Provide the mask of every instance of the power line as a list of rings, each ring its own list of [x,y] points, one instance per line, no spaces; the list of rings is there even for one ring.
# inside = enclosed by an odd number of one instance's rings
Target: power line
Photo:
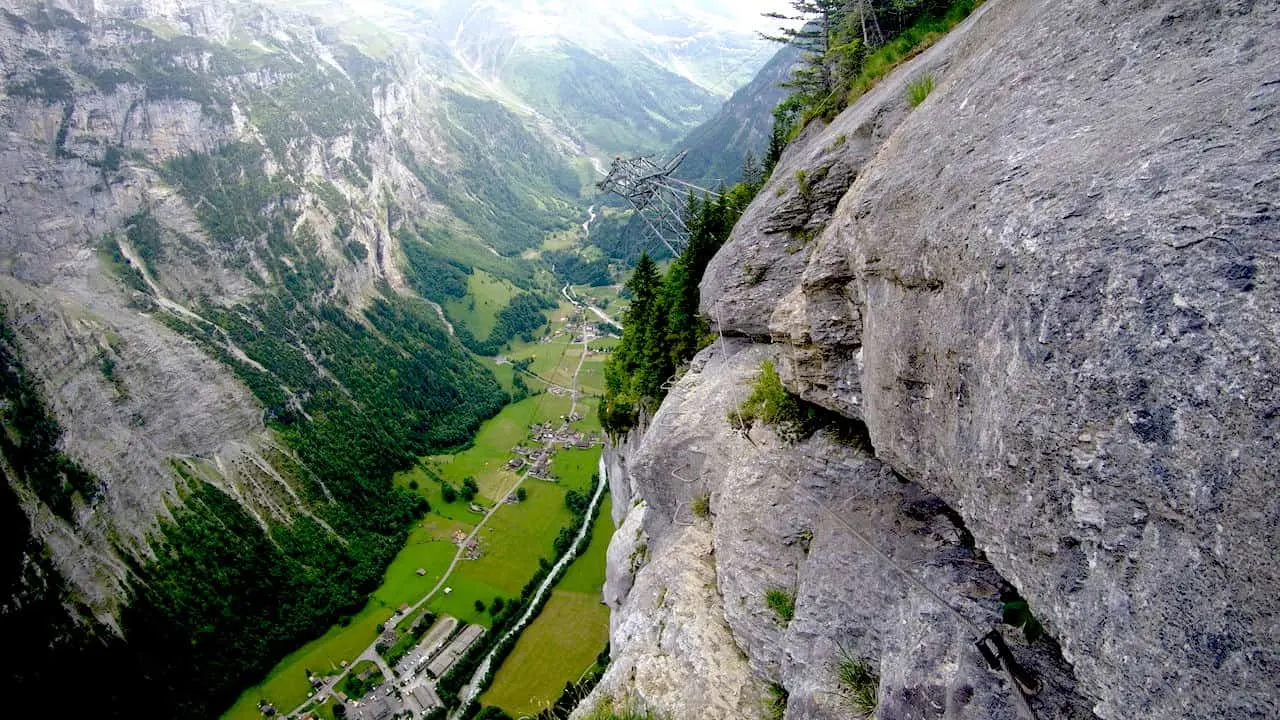
[[[720,197],[717,193],[687,182],[671,176],[689,152],[684,150],[663,164],[646,155],[629,158],[615,157],[608,173],[597,185],[600,190],[612,193],[626,199],[656,238],[664,244],[673,255],[679,255],[688,241],[689,230],[683,212],[686,196],[691,193],[700,193],[706,196]]]

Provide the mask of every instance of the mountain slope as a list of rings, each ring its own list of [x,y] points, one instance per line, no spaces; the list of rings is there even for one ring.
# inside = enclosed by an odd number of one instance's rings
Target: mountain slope
[[[747,28],[724,27],[725,11],[662,3],[641,8],[607,7],[591,2],[555,3],[453,0],[430,10],[419,20],[482,82],[562,127],[572,128],[576,137],[605,155],[629,154],[660,149],[710,116],[726,94],[752,76],[767,45]]]
[[[714,96],[686,79],[650,62],[610,63],[582,48],[565,43],[551,48],[514,48],[506,57],[499,75],[500,81],[541,113],[557,121],[579,128],[584,141],[608,154],[632,154],[664,146],[686,129],[706,117],[718,102]]]
[[[104,713],[213,715],[274,658],[321,631],[337,613],[361,604],[421,506],[390,487],[389,472],[432,449],[460,443],[505,400],[496,382],[447,332],[430,305],[408,294],[399,235],[433,231],[483,254],[476,232],[493,231],[492,242],[514,252],[538,241],[537,228],[464,226],[429,191],[397,154],[430,157],[441,174],[460,161],[403,140],[406,130],[441,138],[442,125],[430,117],[389,127],[395,100],[439,98],[435,89],[405,81],[401,70],[252,6],[205,6],[195,23],[224,29],[228,40],[179,32],[193,25],[164,16],[80,18],[42,5],[0,20],[0,40],[7,56],[23,59],[9,67],[2,113],[11,138],[0,159],[10,176],[3,217],[4,273],[0,281],[13,382],[5,384],[5,474],[52,565],[15,536],[7,554],[21,564],[24,591],[41,599],[8,608],[6,625],[28,626],[56,604],[80,608],[102,626],[65,647],[87,649],[117,628],[129,646],[109,640],[106,686],[136,674],[134,688],[108,694]],[[513,162],[499,179],[491,169],[470,174],[450,186],[467,201],[484,203],[515,177],[536,178],[549,216],[569,201],[534,173]],[[27,690],[48,691],[58,675],[36,667],[14,676]],[[468,120],[477,124],[486,103],[474,100]],[[450,95],[452,109],[472,102]]]
[[[683,178],[706,187],[712,187],[721,182],[729,186],[741,179],[743,162],[749,153],[761,161],[767,152],[773,121],[771,110],[787,97],[789,90],[780,86],[788,77],[799,56],[798,50],[788,45],[779,49],[752,80],[733,94],[712,117],[682,138],[671,150],[672,154],[685,150],[689,153],[676,174]]]
[[[715,96],[637,50],[618,63],[570,42],[574,73],[594,73],[547,102],[570,111],[543,115],[471,65],[463,52],[435,34],[438,15],[418,3],[348,4],[105,0],[67,3],[24,0],[0,11],[0,122],[7,140],[0,148],[0,407],[3,495],[6,601],[0,605],[0,629],[14,641],[5,688],[24,696],[51,697],[66,685],[62,669],[91,662],[96,676],[63,707],[109,716],[206,717],[218,713],[279,658],[363,603],[424,504],[390,485],[391,474],[419,456],[462,444],[507,398],[474,353],[496,353],[521,323],[485,323],[485,337],[451,312],[480,271],[511,295],[495,315],[531,322],[557,287],[535,256],[546,234],[579,223],[593,108],[619,107],[603,133],[621,146],[662,144],[709,111]]]
[[[111,716],[205,717],[216,714],[278,658],[362,603],[423,506],[390,486],[390,474],[423,454],[468,441],[477,423],[506,401],[496,381],[454,337],[431,305],[465,292],[467,274],[480,268],[536,296],[542,285],[535,268],[513,257],[577,217],[578,174],[561,155],[563,144],[491,98],[469,94],[447,52],[387,55],[305,16],[249,4],[116,4],[69,11],[33,1],[2,11],[0,49],[7,61],[0,112],[8,139],[0,154],[7,177],[0,220],[0,303],[3,307],[3,513],[28,518],[5,534],[6,596],[0,619],[17,655],[5,689],[49,697],[65,683],[57,668],[93,661],[92,695],[65,704]]]

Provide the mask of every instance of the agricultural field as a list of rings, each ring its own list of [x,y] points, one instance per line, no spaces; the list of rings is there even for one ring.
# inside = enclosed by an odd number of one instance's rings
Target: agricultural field
[[[232,720],[259,720],[258,701],[265,697],[281,709],[292,709],[308,698],[307,670],[323,675],[337,673],[375,641],[378,625],[385,623],[402,604],[414,604],[438,583],[457,551],[454,533],[469,534],[484,516],[459,497],[453,503],[444,502],[442,480],[456,488],[472,477],[480,489],[474,502],[484,510],[503,500],[522,475],[505,467],[515,444],[537,445],[529,440],[530,424],[552,421],[557,427],[571,408],[571,396],[546,391],[546,384],[524,374],[526,385],[537,394],[508,405],[481,426],[470,446],[455,453],[421,458],[415,467],[394,477],[396,485],[426,497],[432,510],[414,526],[403,549],[388,568],[381,585],[358,613],[282,660],[262,683],[244,692],[225,718]],[[538,567],[540,558],[552,559],[554,539],[573,517],[563,502],[569,489],[588,492],[601,448],[557,450],[550,468],[559,481],[525,480],[526,500],[501,507],[478,534],[480,558],[460,561],[447,583],[450,593],[436,593],[425,607],[432,612],[451,615],[465,622],[489,626],[493,623],[487,609],[495,597],[515,598]],[[523,649],[530,672],[512,692],[545,685],[553,700],[566,680],[572,680],[590,665],[606,640],[609,613],[598,601],[604,570],[604,549],[612,529],[606,504],[596,522],[594,538],[583,558],[576,560],[541,613],[504,667],[511,666]],[[548,342],[513,343],[508,359],[531,359],[530,370],[560,386],[570,386],[582,352],[560,318],[571,318],[576,308],[566,301],[552,311]],[[595,408],[603,388],[602,369],[607,354],[590,353],[581,368],[577,431],[600,431]],[[511,284],[478,270],[472,278],[477,310],[467,323],[483,323],[505,304]],[[489,362],[505,387],[511,387],[512,365]],[[533,657],[536,648],[547,643],[547,635],[557,639]],[[331,717],[331,707],[318,708],[321,717]]]
[[[422,461],[425,467],[457,488],[467,476],[474,478],[480,488],[480,495],[492,502],[502,500],[520,475],[505,468],[514,446],[527,441],[531,424],[557,418],[568,411],[569,398],[540,393],[509,405],[481,426],[471,447],[452,455],[429,456]],[[434,510],[439,508],[442,513],[453,511],[460,512],[474,520],[479,518],[466,510],[466,503],[462,503],[455,509],[444,503],[441,494],[441,486],[422,466],[397,478],[397,484],[415,480],[419,486],[418,491],[426,497]]]
[[[476,600],[488,607],[496,597],[517,598],[526,582],[536,571],[541,559],[552,560],[554,555],[553,543],[561,530],[571,522],[572,516],[564,501],[570,488],[585,492],[590,488],[591,476],[598,462],[599,448],[585,450],[559,450],[553,460],[552,470],[562,478],[558,483],[529,478],[522,485],[527,494],[524,501],[504,506],[492,517],[477,537],[482,556],[474,560],[462,560],[449,580],[450,594],[436,594],[427,606],[434,612],[453,615],[467,622],[491,625],[491,618],[475,606]]]
[[[597,396],[580,397],[578,404],[578,413],[584,418],[575,425],[581,431],[589,433],[591,432],[602,433],[603,428],[598,415],[598,408],[601,398]]]
[[[531,715],[551,705],[562,691],[566,682],[576,681],[593,663],[608,641],[609,612],[597,593],[577,593],[555,590],[534,623],[526,628],[489,688],[479,699],[483,705],[498,705],[513,717]]]
[[[608,353],[613,352],[621,342],[619,338],[603,337],[590,342],[589,347],[593,352]]]
[[[486,360],[505,387],[509,387],[513,370],[511,362],[526,360],[532,361],[523,377],[525,383],[532,391],[547,389],[548,382],[567,387],[577,366],[578,355],[581,345],[572,343],[572,334],[565,330],[566,321],[571,319],[576,307],[570,303],[562,301],[557,308],[546,311],[550,319],[545,337],[531,342],[516,340],[509,343],[500,363],[491,358]]]
[[[499,384],[506,393],[513,394],[516,390],[514,382],[515,370],[512,365],[504,359],[500,363],[497,358],[482,358],[481,362],[493,373]],[[535,386],[536,380],[524,375],[525,386],[531,391],[542,388]]]
[[[606,496],[593,526],[592,540],[587,549],[572,565],[557,585],[542,612],[524,631],[511,654],[499,669],[489,690],[481,696],[481,704],[498,706],[514,717],[534,714],[553,703],[567,682],[577,680],[593,663],[608,641],[608,609],[601,601],[601,592],[605,578],[605,555],[613,530],[610,514],[610,498]]]
[[[586,550],[570,566],[555,588],[560,591],[598,594],[602,591],[606,576],[606,557],[608,545],[614,531],[611,515],[612,498],[607,493],[602,499],[599,512],[593,524],[591,541]]]
[[[586,298],[589,303],[598,307],[611,317],[620,321],[620,317],[625,311],[629,303],[620,297],[622,284],[603,286],[575,285],[571,288],[577,295]]]
[[[597,472],[600,455],[600,448],[594,447],[588,449],[569,448],[557,451],[551,464],[552,472],[558,477],[560,486],[569,489],[573,489],[585,494],[589,493],[591,486],[591,478]]]
[[[558,449],[550,467],[560,481],[554,483],[532,478],[525,481],[526,501],[501,508],[478,535],[482,557],[461,562],[450,579],[450,594],[438,594],[427,605],[434,612],[451,614],[467,622],[490,625],[491,617],[475,608],[476,600],[488,606],[495,597],[516,597],[537,568],[540,558],[552,559],[554,539],[572,517],[563,500],[569,489],[587,492],[598,464],[600,448],[585,449]],[[557,424],[570,408],[570,397],[543,392],[508,406],[481,427],[472,446],[455,454],[424,458],[421,466],[396,478],[397,483],[409,488],[411,480],[441,518],[430,518],[424,525],[437,528],[437,536],[460,529],[467,533],[482,516],[469,511],[461,499],[444,504],[439,477],[458,487],[467,476],[475,479],[480,489],[479,503],[488,506],[505,498],[523,472],[506,469],[513,445],[527,443],[530,424],[551,421]],[[590,408],[592,415],[575,425],[582,430],[598,429],[593,408],[580,398],[580,412]],[[538,345],[563,352],[572,348],[565,342]],[[450,517],[458,524],[445,524]]]
[[[464,324],[476,338],[482,339],[488,336],[496,324],[496,316],[519,292],[518,288],[510,282],[480,269],[474,269],[472,274],[468,279],[468,291],[466,296],[448,301],[443,306],[447,315],[452,322]]]
[[[529,486],[527,500],[505,508],[492,518],[479,535],[480,545],[483,555],[477,560],[462,562],[455,571],[454,577],[467,579],[491,589],[491,594],[481,599],[487,603],[497,596],[518,597],[522,588],[538,569],[540,558],[554,559],[553,543],[562,528],[571,523],[572,515],[563,501],[567,491],[557,484],[531,479],[524,483]]]
[[[336,625],[323,635],[285,658],[271,671],[264,682],[244,692],[233,707],[224,717],[233,720],[258,720],[261,716],[257,709],[258,699],[267,698],[281,708],[292,708],[304,701],[311,689],[306,676],[306,670],[322,675],[340,672],[343,663],[355,658],[376,639],[378,625],[386,622],[402,604],[415,602],[434,586],[452,559],[456,548],[449,542],[436,539],[436,529],[427,522],[416,525],[405,546],[388,569],[383,583],[373,594],[365,607],[345,624]],[[428,571],[424,577],[415,573],[419,567]]]
[[[603,365],[607,355],[589,351],[588,361],[583,363],[578,378],[580,393],[584,395],[603,395],[605,387]],[[579,415],[584,414],[579,411]]]
[[[576,225],[568,229],[548,233],[545,237],[543,243],[539,249],[531,249],[522,254],[523,258],[532,260],[540,256],[542,252],[559,250],[564,251],[574,250],[582,241],[581,225]]]

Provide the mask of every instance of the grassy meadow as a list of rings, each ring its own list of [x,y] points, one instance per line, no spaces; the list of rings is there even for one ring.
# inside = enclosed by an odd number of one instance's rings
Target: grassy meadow
[[[490,687],[481,697],[482,704],[499,706],[512,716],[532,715],[549,706],[558,697],[566,682],[575,681],[591,666],[608,641],[608,609],[600,600],[605,577],[605,555],[613,530],[610,514],[610,497],[606,495],[594,524],[591,542],[585,552],[575,560],[553,591],[545,607],[533,622],[525,629],[512,652],[498,670]]]

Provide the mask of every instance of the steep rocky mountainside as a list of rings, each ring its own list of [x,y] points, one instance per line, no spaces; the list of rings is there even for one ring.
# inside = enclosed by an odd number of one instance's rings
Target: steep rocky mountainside
[[[461,442],[504,401],[502,390],[411,287],[432,298],[468,258],[529,287],[532,274],[492,251],[520,252],[573,211],[577,179],[548,143],[496,103],[414,78],[414,66],[378,61],[309,22],[248,5],[169,4],[66,8],[32,2],[2,11],[0,37],[6,72],[0,106],[3,127],[0,301],[4,308],[4,476],[16,495],[4,494],[29,520],[5,547],[5,563],[15,568],[2,621],[16,648],[4,674],[21,689],[42,692],[58,684],[56,668],[101,656],[104,713],[214,714],[258,669],[361,599],[396,551],[415,502],[390,487],[389,474],[417,453]],[[117,674],[140,679],[122,692]],[[251,600],[259,592],[277,598],[271,605]],[[79,618],[67,628],[63,607]]]
[[[613,665],[588,705],[628,696],[676,718],[847,718],[859,705],[856,683],[840,682],[847,658],[865,664],[878,679],[878,718],[1270,718],[1279,714],[1277,602],[1280,511],[1274,467],[1280,430],[1280,310],[1276,282],[1280,266],[1280,10],[1272,3],[1183,0],[1120,4],[1093,1],[989,0],[962,26],[892,74],[829,124],[813,123],[794,142],[703,277],[701,307],[726,338],[702,352],[642,433],[632,433],[610,461],[620,528],[609,551]],[[786,389],[835,420],[807,439],[791,442],[759,423],[742,435],[731,420],[768,358],[777,362]],[[972,643],[993,627],[1004,635],[1018,661],[1039,678],[1039,693],[1025,700],[1005,674],[991,671]],[[1001,610],[1021,596],[1051,639],[1030,640],[1001,619]],[[908,84],[928,76],[935,87],[917,108],[909,102]]]
[[[610,478],[621,523],[610,548],[606,601],[615,608],[612,626],[613,662],[596,696],[634,696],[674,718],[765,718],[773,682],[789,694],[788,717],[846,718],[858,708],[836,678],[841,660],[869,661],[879,679],[880,714],[884,717],[932,717],[929,708],[945,709],[947,718],[1017,718],[1021,703],[1002,675],[988,671],[971,643],[1001,620],[1001,601],[1012,589],[974,546],[962,522],[943,501],[872,456],[857,427],[831,428],[792,445],[764,426],[744,435],[728,420],[746,396],[763,360],[777,359],[778,349],[731,339],[704,352],[667,398],[642,439],[635,438]],[[1045,642],[1030,647],[1009,635],[1020,663],[1037,674],[1043,686],[1036,706],[1050,718],[1090,718],[1089,703],[1078,694],[1071,670]],[[794,602],[794,616],[785,618],[765,600],[772,593],[785,593]],[[929,594],[932,590],[960,611],[959,617]],[[903,579],[899,567],[923,581],[923,588]],[[864,544],[869,541],[889,554],[885,562]]]
[[[538,227],[492,229],[478,213],[471,229],[457,222],[491,184],[516,185],[520,177],[487,178],[464,164],[454,128],[425,117],[409,123],[419,107],[436,102],[456,112],[481,102],[408,81],[403,69],[376,63],[349,45],[326,43],[304,24],[285,25],[267,12],[210,6],[191,14],[88,18],[45,6],[31,6],[25,13],[5,11],[0,40],[8,64],[3,107],[8,142],[4,148],[3,297],[25,363],[55,391],[48,399],[65,430],[65,450],[96,474],[103,495],[62,518],[76,533],[47,518],[50,543],[144,544],[153,518],[164,513],[174,484],[171,458],[182,458],[268,518],[288,516],[297,490],[272,472],[281,445],[263,422],[306,412],[325,388],[352,394],[320,332],[322,306],[358,317],[367,309],[400,303],[405,280],[402,242],[415,243],[418,228],[482,251],[477,229],[517,250],[537,241]],[[75,557],[64,568],[94,605],[109,610],[114,590],[94,582],[110,554],[57,547],[56,558]],[[446,176],[471,197],[447,207]],[[530,156],[529,179],[555,164],[546,156]],[[457,351],[458,372],[479,374]],[[268,346],[262,328],[277,332],[281,346]],[[493,131],[486,142],[509,141]],[[540,178],[546,196],[557,192]]]
[[[440,307],[467,294],[469,277],[482,270],[512,288],[512,305],[536,311],[552,288],[545,270],[524,258],[549,232],[579,223],[586,161],[581,127],[552,125],[485,87],[439,41],[273,3],[105,0],[78,2],[21,1],[0,9],[0,309],[0,442],[5,524],[0,632],[12,642],[1,673],[23,695],[44,696],[61,688],[68,666],[97,667],[82,696],[105,716],[214,716],[273,662],[363,603],[422,509],[413,497],[391,488],[390,475],[420,455],[462,443],[507,397],[474,355],[507,337],[474,337]],[[333,14],[334,2],[310,7]]]

